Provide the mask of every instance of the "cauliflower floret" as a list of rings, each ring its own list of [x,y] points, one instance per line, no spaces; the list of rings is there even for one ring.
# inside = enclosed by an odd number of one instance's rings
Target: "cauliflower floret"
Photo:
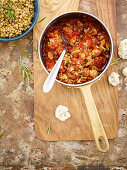
[[[48,57],[51,61],[53,58],[53,54],[50,52],[48,52]]]
[[[90,72],[88,68],[84,68],[83,71],[83,76],[85,77],[89,76]]]
[[[101,49],[96,49],[92,51],[92,55],[95,56],[99,56],[101,53]]]
[[[108,79],[109,83],[114,86],[117,86],[119,83],[119,74],[118,74],[114,72],[113,72],[109,75]]]
[[[71,29],[68,27],[63,27],[63,30],[66,34],[71,35],[72,35],[72,31],[73,33],[72,29]]]
[[[122,74],[126,77],[127,77],[127,67],[126,67],[122,70]]]
[[[83,52],[81,55],[82,60],[83,59],[85,59],[85,54]]]
[[[76,36],[73,36],[70,41],[70,45],[73,45],[76,41]]]
[[[68,72],[72,72],[74,69],[74,67],[73,66],[69,66],[67,69]]]
[[[124,39],[124,40],[120,42],[118,49],[118,53],[120,57],[121,58],[123,59],[127,59],[127,39]]]
[[[62,105],[59,105],[56,109],[55,114],[56,118],[57,118],[62,121],[64,121],[70,117],[70,113],[68,112],[68,108]]]
[[[93,69],[91,70],[90,71],[90,76],[95,77],[93,78],[97,77],[98,73],[98,71],[94,69]]]
[[[67,78],[68,78],[66,74],[60,74],[59,77],[60,80],[67,80]]]

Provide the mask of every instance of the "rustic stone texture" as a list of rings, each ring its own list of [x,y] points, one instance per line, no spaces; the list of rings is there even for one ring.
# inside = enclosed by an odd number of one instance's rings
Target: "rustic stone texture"
[[[0,70],[0,91],[1,95],[0,110],[0,130],[3,135],[2,139],[0,139],[0,169],[24,169],[25,167],[31,170],[34,169],[47,169],[45,167],[49,167],[48,169],[68,169],[66,170],[76,169],[76,168],[80,170],[88,168],[95,169],[109,169],[108,166],[112,169],[116,167],[120,169],[124,169],[127,168],[127,154],[126,150],[127,146],[127,79],[122,75],[121,70],[127,65],[127,61],[121,59],[118,65],[120,77],[120,84],[118,88],[119,92],[119,128],[118,137],[114,139],[109,141],[110,145],[110,149],[108,153],[102,153],[98,152],[96,148],[95,143],[91,141],[71,142],[45,142],[41,141],[35,137],[34,131],[33,114],[33,83],[24,83],[23,80],[22,75],[20,72],[20,65],[19,61],[20,55],[22,51],[28,52],[32,54],[32,46],[30,40],[27,39],[27,37],[32,38],[32,32],[25,37],[19,40],[11,42],[0,42],[0,55],[1,59]],[[127,1],[123,0],[124,1],[117,0],[117,31],[118,43],[127,36],[126,22],[127,18]],[[94,9],[94,0],[81,0],[79,9],[90,12]],[[24,56],[23,60],[32,71],[32,55],[30,56]],[[19,44],[19,47],[11,47],[12,44]]]

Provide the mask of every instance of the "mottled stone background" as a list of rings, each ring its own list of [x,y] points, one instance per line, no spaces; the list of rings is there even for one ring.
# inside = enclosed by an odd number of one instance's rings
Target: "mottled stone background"
[[[96,148],[95,143],[91,141],[71,142],[43,142],[36,138],[34,133],[33,110],[34,106],[33,101],[33,97],[34,93],[33,88],[34,85],[33,82],[29,83],[28,82],[24,83],[22,75],[20,72],[20,58],[21,52],[28,52],[32,55],[24,55],[22,60],[30,69],[32,75],[33,67],[32,44],[26,37],[32,38],[32,32],[23,38],[14,42],[0,42],[0,91],[1,94],[0,99],[0,134],[4,134],[0,140],[0,170],[9,169],[46,169],[44,170],[53,169],[59,169],[57,170],[66,169],[68,170],[75,169],[81,170],[86,169],[121,169],[123,170],[127,168],[127,76],[126,78],[122,75],[121,70],[127,65],[127,61],[121,59],[118,65],[120,77],[120,83],[118,88],[119,94],[119,128],[118,137],[114,139],[109,141],[110,145],[110,149],[108,153],[102,153],[98,152]],[[127,0],[116,0],[117,14],[117,32],[118,44],[123,39],[127,38]],[[80,10],[84,10],[90,12],[91,10],[95,10],[93,5],[94,1],[92,0],[80,0]],[[20,45],[16,47],[12,47],[12,44],[17,44]]]

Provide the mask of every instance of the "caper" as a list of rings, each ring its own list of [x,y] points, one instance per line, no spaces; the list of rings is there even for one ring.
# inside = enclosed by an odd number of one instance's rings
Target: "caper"
[[[54,53],[55,57],[57,54],[56,50]]]
[[[78,29],[78,32],[81,32],[81,29]]]
[[[99,41],[97,42],[98,46],[101,42]]]

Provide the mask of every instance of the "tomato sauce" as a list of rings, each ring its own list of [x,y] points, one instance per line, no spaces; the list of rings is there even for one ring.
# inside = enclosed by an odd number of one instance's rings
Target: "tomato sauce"
[[[77,84],[84,83],[93,79],[99,75],[103,70],[109,58],[110,52],[110,41],[108,36],[106,32],[100,24],[93,20],[88,17],[86,17],[80,18],[79,17],[75,18],[63,19],[59,24],[53,25],[53,26],[49,28],[47,34],[44,39],[44,45],[42,49],[42,57],[44,57],[45,65],[48,71],[50,72],[54,66],[60,55],[65,47],[66,46],[62,43],[62,39],[61,36],[64,31],[65,34],[65,38],[69,41],[70,45],[67,49],[66,53],[64,57],[57,76],[57,79],[65,83],[72,84]]]

